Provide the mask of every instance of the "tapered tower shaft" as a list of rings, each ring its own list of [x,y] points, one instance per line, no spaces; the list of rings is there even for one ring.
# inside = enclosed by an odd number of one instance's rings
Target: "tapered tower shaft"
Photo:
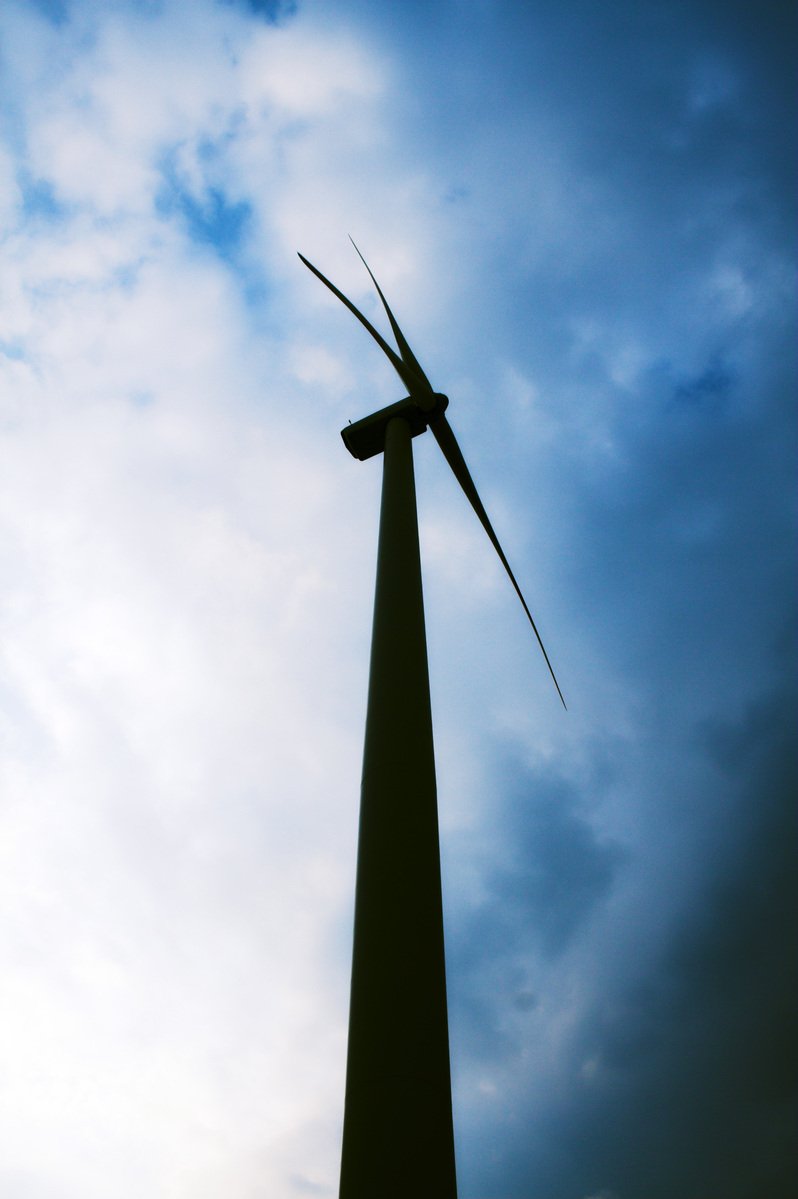
[[[340,1199],[456,1199],[436,783],[410,425],[398,416],[387,423],[361,801]]]

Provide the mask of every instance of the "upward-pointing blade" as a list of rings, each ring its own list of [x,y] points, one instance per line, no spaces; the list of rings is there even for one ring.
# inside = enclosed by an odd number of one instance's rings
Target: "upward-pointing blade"
[[[377,291],[397,342],[402,360],[419,378],[426,386],[430,394],[434,394],[430,383],[412,351],[403,334],[371,269],[359,249],[350,236],[350,240],[367,271]]]
[[[429,408],[432,397],[431,386],[410,352],[404,339],[396,337],[401,350],[404,343],[413,365],[398,356],[372,324],[343,293],[300,253],[297,253],[301,260],[353,314],[367,330],[384,352],[395,369],[411,397],[422,400],[420,406]],[[393,327],[395,322],[378,286],[377,288]]]
[[[567,706],[536,625],[481,501],[453,432],[444,414],[440,414],[429,421],[429,426],[454,474],[477,515],[497,553],[518,596],[531,625],[564,708]]]

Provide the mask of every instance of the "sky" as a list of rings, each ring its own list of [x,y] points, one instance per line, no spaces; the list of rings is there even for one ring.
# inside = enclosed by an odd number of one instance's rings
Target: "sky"
[[[295,257],[299,249],[385,329],[375,293],[346,235],[362,248],[433,385],[450,397],[449,419],[546,644],[569,707],[565,713],[501,566],[430,436],[414,441],[438,772],[458,1180],[461,1199],[785,1199],[795,1185],[795,449],[794,21],[786,4],[727,1],[410,0],[393,6],[350,0],[5,0],[0,11],[0,1193],[8,1199],[304,1199],[337,1195],[359,792],[381,461],[355,462],[338,437],[345,423],[401,398],[401,386],[376,345]]]

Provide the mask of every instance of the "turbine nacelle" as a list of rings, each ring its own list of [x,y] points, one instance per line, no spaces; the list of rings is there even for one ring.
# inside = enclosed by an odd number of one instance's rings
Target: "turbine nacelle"
[[[399,417],[405,419],[409,425],[412,438],[424,432],[435,418],[443,413],[448,405],[448,397],[439,393],[431,393],[435,403],[431,409],[424,409],[419,406],[416,398],[409,396],[362,419],[348,425],[340,432],[346,447],[353,456],[362,461],[383,452],[387,425],[392,418]]]

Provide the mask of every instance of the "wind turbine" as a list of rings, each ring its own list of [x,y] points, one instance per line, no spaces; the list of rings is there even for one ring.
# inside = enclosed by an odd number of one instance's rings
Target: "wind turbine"
[[[406,340],[369,266],[352,242],[378,293],[397,343],[398,355],[349,299],[300,253],[299,258],[360,321],[387,356],[409,394],[403,399],[341,430],[346,448],[361,461],[383,452],[383,479],[361,796],[343,1138],[339,1199],[456,1199],[456,1189],[435,768],[411,438],[430,429],[493,545],[524,608],[563,706],[565,701],[532,615],[485,511],[445,413],[449,398],[434,391]]]

